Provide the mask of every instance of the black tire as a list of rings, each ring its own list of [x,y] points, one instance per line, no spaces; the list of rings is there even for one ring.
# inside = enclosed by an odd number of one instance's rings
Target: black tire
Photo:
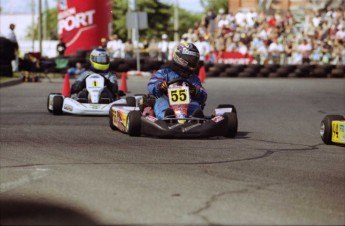
[[[52,113],[52,110],[49,109],[49,104],[50,96],[51,96],[49,93],[47,100],[47,109],[49,113]]]
[[[131,136],[140,136],[141,132],[141,112],[139,111],[130,111],[127,118],[127,133]]]
[[[112,109],[112,105],[109,110],[109,125],[111,129],[115,131],[118,130],[116,126],[113,124],[113,120],[114,116]]]
[[[237,114],[237,111],[234,105],[228,104],[221,104],[216,107],[218,108],[231,108],[233,109],[232,113],[233,112]]]
[[[63,114],[62,110],[63,104],[63,97],[61,96],[54,96],[53,99],[53,108],[52,113],[55,115],[61,115]]]
[[[328,115],[324,117],[325,118],[321,121],[320,130],[320,134],[321,138],[325,144],[330,145],[328,144],[333,144],[332,140],[331,142],[332,136],[332,121],[339,120],[344,120],[344,116],[340,115]]]
[[[238,123],[237,114],[234,112],[229,112],[231,113],[226,113],[223,115],[227,121],[227,131],[224,137],[232,138],[236,136],[237,135],[238,127]]]
[[[131,97],[126,97],[126,100],[127,106],[136,107],[136,101],[135,97],[129,96]]]

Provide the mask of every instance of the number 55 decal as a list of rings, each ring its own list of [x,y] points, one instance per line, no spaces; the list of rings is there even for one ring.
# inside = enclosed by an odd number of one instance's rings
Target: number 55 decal
[[[190,87],[184,86],[180,86],[182,87],[177,87],[169,88],[168,91],[169,101],[171,105],[184,104],[188,104],[190,103],[189,88]]]

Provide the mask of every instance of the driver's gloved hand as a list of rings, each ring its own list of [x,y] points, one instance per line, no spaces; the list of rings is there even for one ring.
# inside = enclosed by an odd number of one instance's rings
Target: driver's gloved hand
[[[167,93],[168,86],[167,81],[163,80],[165,81],[162,81],[158,86],[158,88],[161,92],[166,93]]]
[[[189,89],[191,97],[196,97],[198,93],[198,88],[197,90],[196,86],[192,85],[189,85]]]

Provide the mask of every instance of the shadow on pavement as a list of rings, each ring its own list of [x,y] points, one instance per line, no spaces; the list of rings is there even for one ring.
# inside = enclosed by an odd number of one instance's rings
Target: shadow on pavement
[[[51,203],[47,203],[31,201],[23,201],[13,200],[5,198],[0,198],[0,225],[101,225],[89,216],[82,212],[66,206],[58,205]]]

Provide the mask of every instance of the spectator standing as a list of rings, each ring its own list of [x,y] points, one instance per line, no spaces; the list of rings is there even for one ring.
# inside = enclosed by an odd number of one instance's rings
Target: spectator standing
[[[15,31],[14,33],[15,28],[15,24],[12,24],[12,22],[9,26],[9,30],[7,35],[6,38],[10,40],[13,44],[14,48],[14,56],[15,56],[11,63],[13,71],[18,71],[19,61],[19,47],[16,36]]]
[[[125,60],[126,59],[132,59],[134,56],[134,46],[131,39],[127,39],[127,40],[124,45]]]
[[[200,36],[198,40],[197,38],[193,44],[197,47],[200,55],[199,60],[199,66],[197,70],[197,74],[199,74],[199,71],[202,66],[204,66],[204,64],[206,57],[209,53],[210,51],[210,47],[208,43],[204,38],[203,36]]]
[[[14,43],[5,37],[0,35],[0,65],[2,66],[1,75],[10,77],[13,76],[13,70],[11,62],[15,59],[15,50]],[[4,65],[5,67],[5,68],[3,67]]]
[[[214,23],[214,19],[215,20],[217,16],[215,12],[213,10],[209,10],[205,18],[205,29],[209,31],[210,26],[213,26],[210,24]]]
[[[110,40],[107,44],[107,51],[109,52],[111,60],[112,59],[116,58],[120,58],[124,55],[122,53],[123,51],[124,45],[121,39],[120,40],[116,34],[114,34],[110,37]]]
[[[75,65],[75,66],[70,67],[67,71],[67,72],[70,77],[74,77],[79,75],[83,73],[86,69],[84,68],[80,62],[77,62]]]
[[[309,59],[312,48],[311,46],[305,38],[300,44],[299,46],[298,44],[297,50],[302,56],[302,64],[308,64],[310,63],[310,59]]]
[[[108,49],[107,48],[107,42],[108,42],[106,38],[101,38],[101,43],[100,48]]]
[[[168,60],[169,49],[169,45],[168,38],[167,34],[163,34],[162,37],[162,38],[161,42],[159,42],[158,46],[160,50],[161,56],[161,60],[165,62]]]
[[[57,45],[56,49],[58,53],[59,58],[60,57],[63,57],[65,53],[66,49],[66,45],[65,42],[64,42],[62,37],[61,37],[58,44]]]
[[[321,62],[322,56],[322,50],[321,41],[317,40],[314,44],[313,49],[310,56],[310,60],[312,64],[319,64]]]
[[[276,38],[275,37],[270,45],[269,44],[268,50],[269,56],[273,64],[280,64],[280,58],[281,54],[284,50],[283,46],[279,43],[278,42]]]
[[[294,50],[293,45],[294,44],[290,41],[287,41],[287,45],[286,43],[284,50],[285,54],[284,60],[284,64],[292,64],[292,54]]]
[[[151,60],[157,61],[159,57],[160,50],[158,45],[159,45],[157,41],[157,38],[154,36],[150,41],[148,48],[149,55]]]
[[[335,38],[339,40],[344,40],[345,38],[345,26],[343,26],[342,29],[337,31],[335,35]]]

